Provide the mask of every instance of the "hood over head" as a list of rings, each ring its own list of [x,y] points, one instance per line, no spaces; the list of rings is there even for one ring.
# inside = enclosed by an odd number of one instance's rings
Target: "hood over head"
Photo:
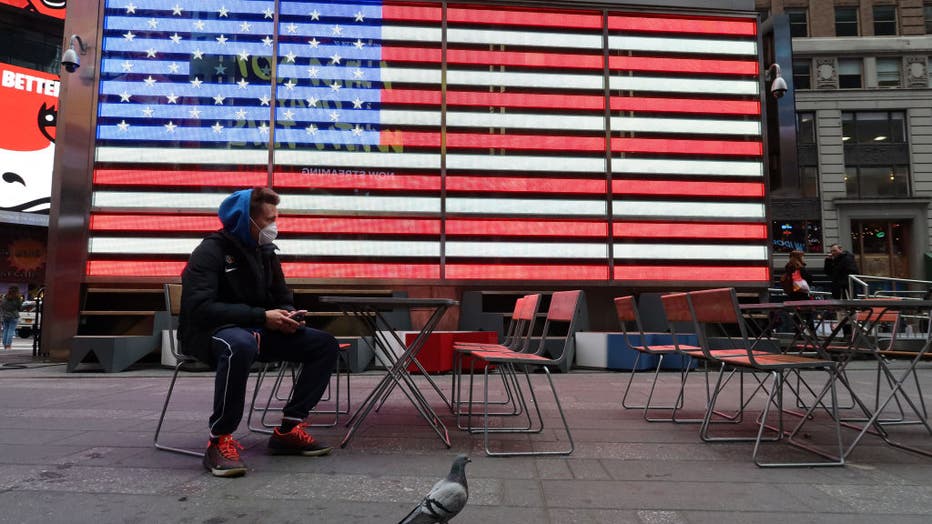
[[[252,189],[244,189],[235,192],[224,199],[219,208],[218,215],[225,230],[243,243],[248,248],[255,248],[258,244],[251,234],[250,223],[250,202]]]

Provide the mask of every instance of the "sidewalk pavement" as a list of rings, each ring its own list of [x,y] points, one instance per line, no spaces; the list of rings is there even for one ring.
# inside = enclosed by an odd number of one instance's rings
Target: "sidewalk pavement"
[[[265,452],[266,436],[239,431],[249,474],[239,479],[216,479],[203,470],[199,459],[155,450],[151,441],[171,372],[153,366],[110,375],[97,372],[64,373],[64,365],[33,363],[28,353],[0,355],[0,362],[28,361],[27,369],[0,368],[0,522],[32,523],[81,522],[258,522],[397,523],[447,471],[456,453],[468,452],[469,504],[453,522],[708,524],[812,522],[845,523],[928,523],[932,518],[932,459],[890,447],[869,435],[843,468],[760,469],[752,463],[750,443],[702,444],[695,424],[647,423],[639,412],[620,408],[627,373],[577,371],[553,377],[576,440],[576,450],[570,457],[490,458],[483,454],[481,436],[460,432],[448,412],[442,412],[453,437],[453,449],[447,449],[397,390],[379,412],[371,415],[350,445],[322,458],[268,456]],[[206,442],[206,422],[212,389],[212,373],[188,373],[180,377],[164,436],[176,445],[200,447]],[[559,419],[542,376],[533,376],[548,426],[541,435],[500,437],[506,445],[560,445]],[[353,405],[357,405],[381,375],[373,372],[353,375]],[[670,400],[677,389],[678,373],[664,373],[656,395]],[[874,372],[865,366],[849,374],[860,390],[870,390]],[[895,433],[932,447],[932,441],[916,427],[900,427]],[[316,438],[337,445],[345,428],[313,430]],[[767,446],[769,457],[806,457],[780,443]],[[702,407],[701,379],[689,390],[690,406]],[[816,422],[810,432],[813,442],[826,442],[827,435]],[[751,430],[755,414],[749,414],[741,430]],[[923,370],[923,385],[930,389],[928,368]],[[440,385],[449,388],[449,377],[440,377]],[[426,395],[440,405],[432,391]]]

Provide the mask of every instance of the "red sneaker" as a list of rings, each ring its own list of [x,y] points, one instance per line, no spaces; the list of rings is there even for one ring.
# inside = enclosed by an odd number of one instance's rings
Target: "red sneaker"
[[[222,477],[235,477],[245,475],[246,471],[246,467],[240,459],[239,450],[243,447],[229,434],[227,435],[220,435],[216,440],[212,439],[208,442],[208,446],[203,459],[203,466],[215,476]]]
[[[332,447],[319,443],[310,435],[305,431],[306,423],[300,423],[287,432],[283,434],[278,427],[274,431],[268,442],[268,449],[273,454],[287,454],[309,456],[323,456],[328,454],[332,451]]]

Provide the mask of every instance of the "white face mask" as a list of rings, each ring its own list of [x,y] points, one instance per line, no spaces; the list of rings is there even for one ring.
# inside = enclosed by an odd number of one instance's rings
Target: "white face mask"
[[[277,225],[274,221],[265,227],[260,229],[259,233],[259,237],[257,241],[259,245],[265,245],[273,243],[277,237],[278,234]],[[258,228],[258,224],[252,221],[254,225]]]

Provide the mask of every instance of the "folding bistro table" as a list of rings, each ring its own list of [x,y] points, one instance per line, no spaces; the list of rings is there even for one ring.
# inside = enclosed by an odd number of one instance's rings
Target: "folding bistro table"
[[[412,364],[422,374],[448,407],[451,403],[417,360],[417,356],[447,310],[459,304],[456,300],[439,298],[374,297],[353,296],[320,296],[320,302],[337,305],[346,315],[359,319],[366,328],[373,352],[386,369],[386,373],[347,422],[348,430],[341,443],[344,448],[350,441],[367,416],[391,394],[395,387],[399,388],[449,449],[451,445],[448,430],[429,403],[408,370]],[[384,313],[387,309],[430,310],[429,318],[410,344],[406,343]],[[404,348],[399,352],[394,348]]]

